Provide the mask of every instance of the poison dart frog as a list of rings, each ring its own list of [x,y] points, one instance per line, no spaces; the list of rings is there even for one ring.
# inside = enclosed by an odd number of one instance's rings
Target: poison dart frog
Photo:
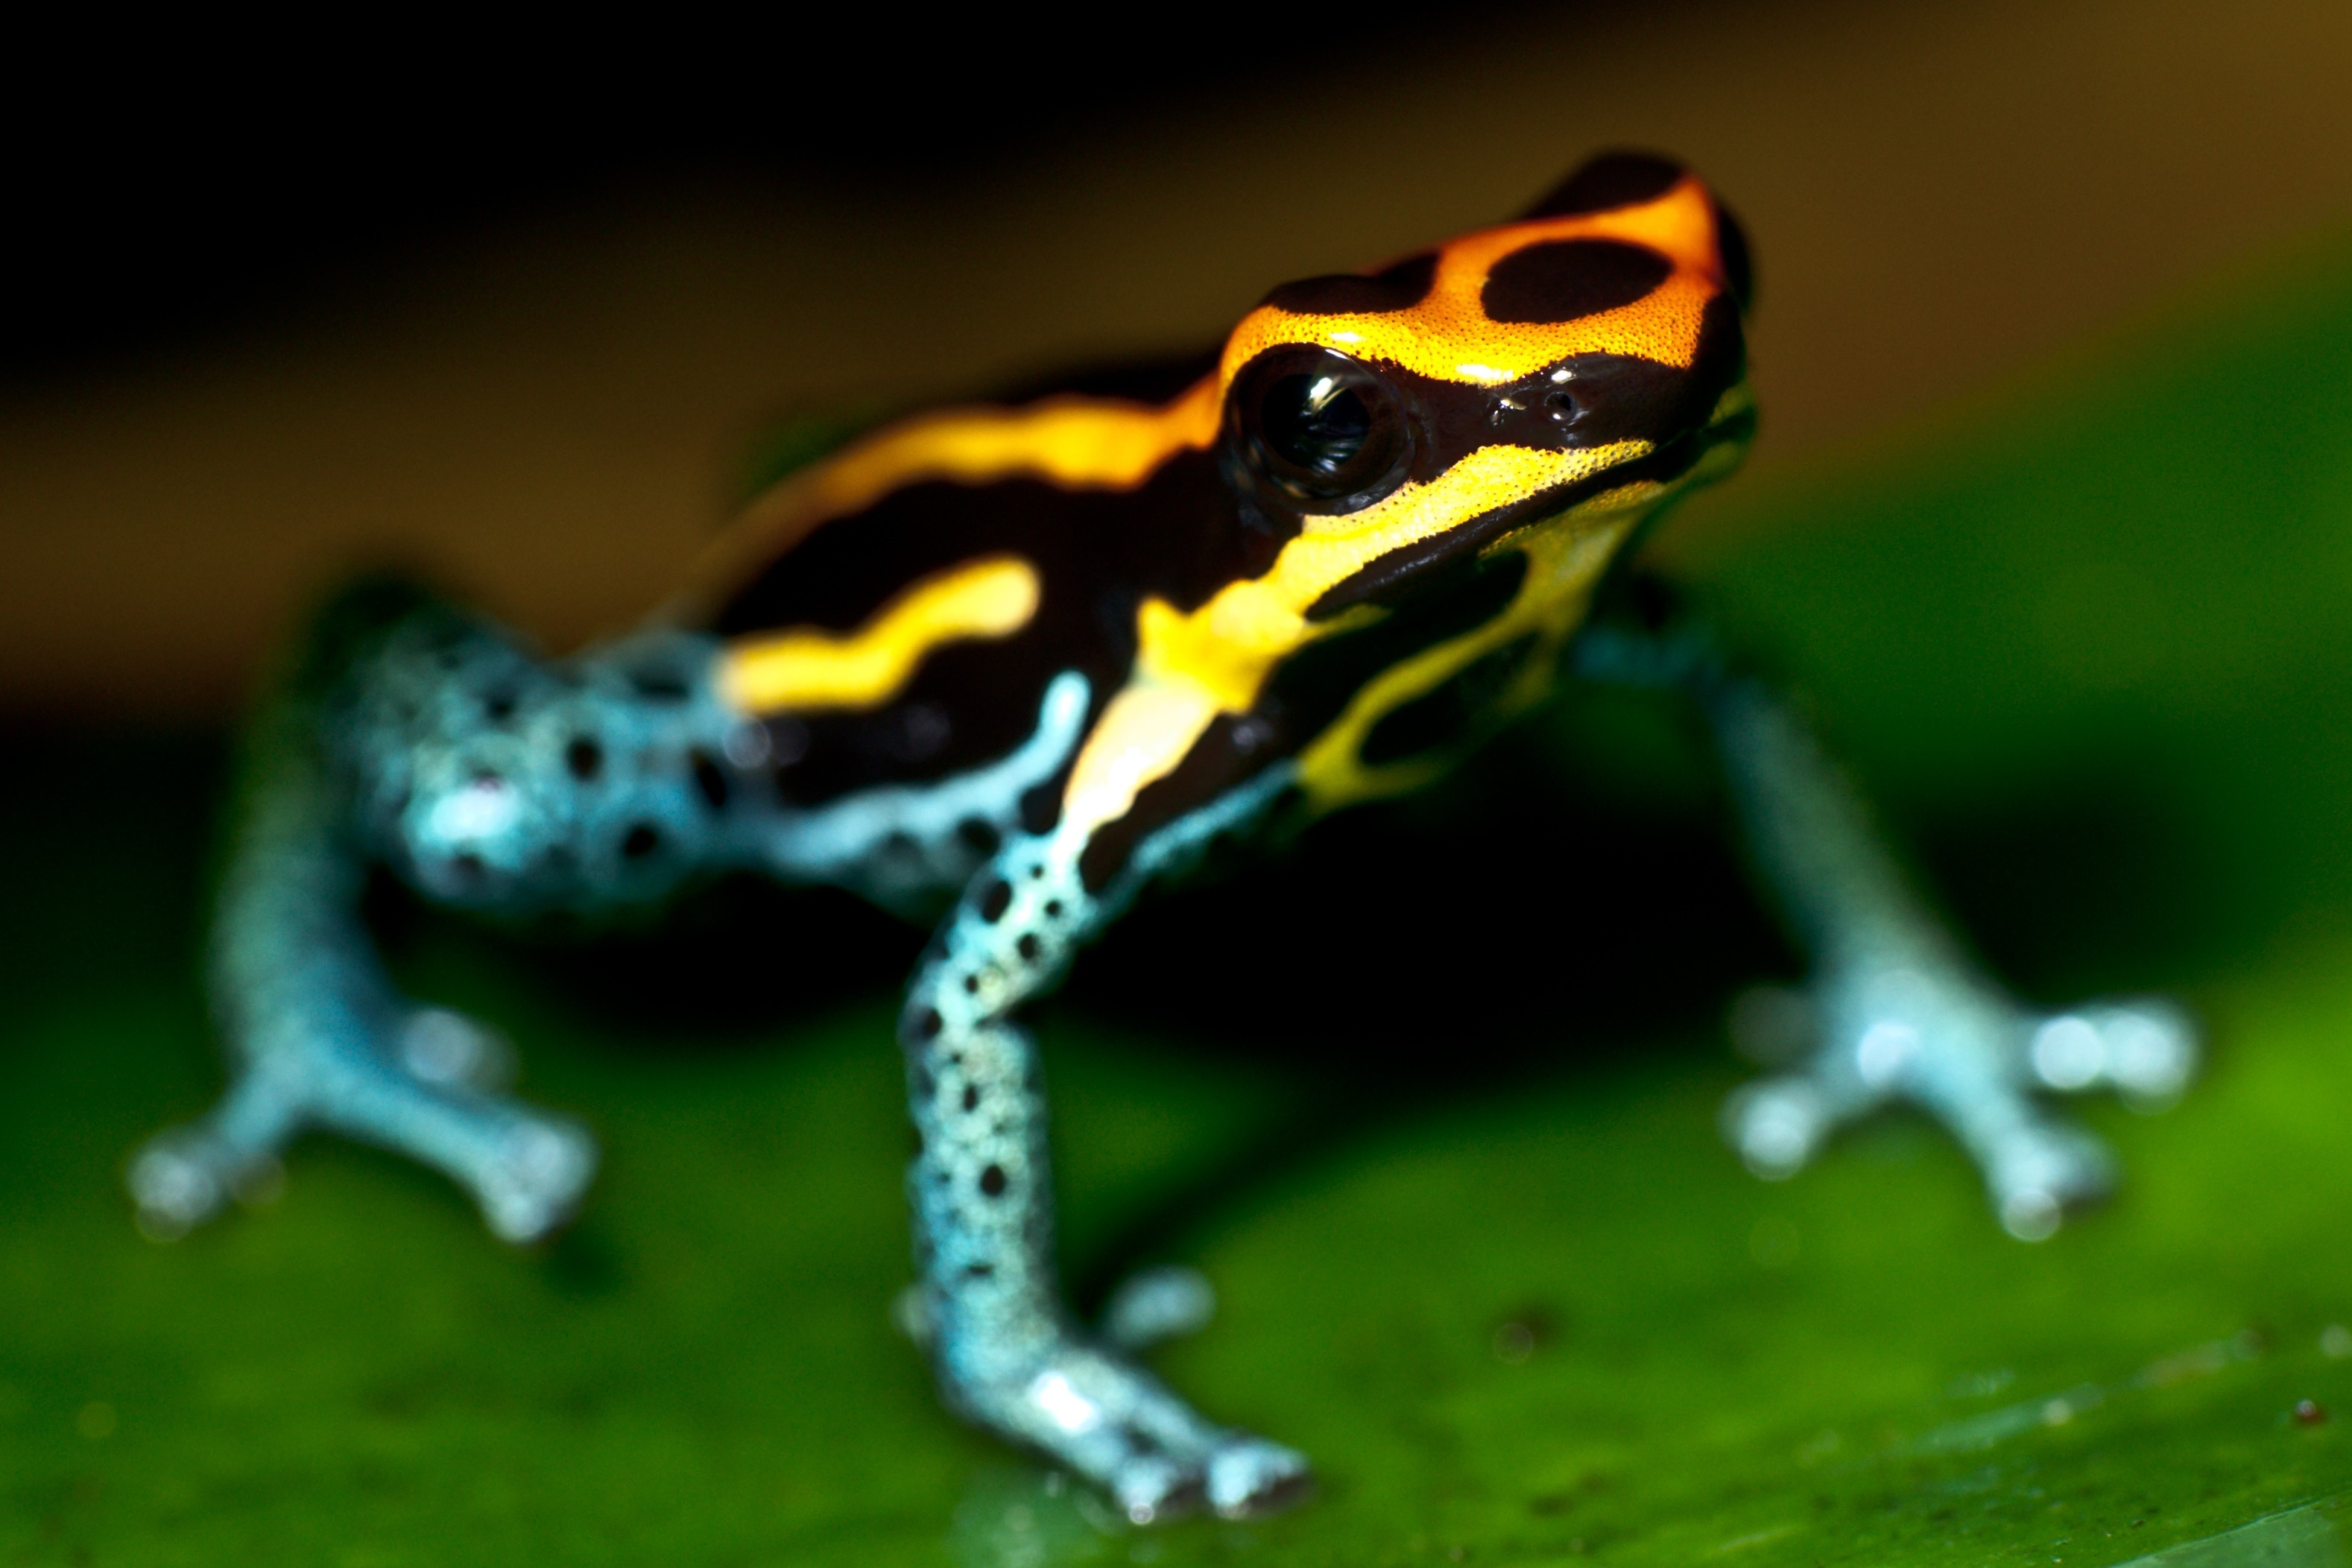
[[[1019,1016],[1139,894],[1228,840],[1244,844],[1352,804],[1410,790],[1565,677],[1680,689],[1705,717],[1762,884],[1814,964],[1787,1059],[1727,1106],[1729,1141],[1759,1174],[1790,1173],[1837,1124],[1892,1100],[1920,1105],[1969,1149],[2010,1230],[2033,1239],[2109,1180],[2101,1149],[2034,1097],[2101,1085],[2158,1100],[2183,1085],[2195,1050],[2185,1018],[2155,1000],[2032,1014],[1973,965],[1874,838],[1856,793],[1784,701],[1674,613],[1593,614],[1637,541],[1676,499],[1737,466],[1755,425],[1742,332],[1750,265],[1739,227],[1699,179],[1660,157],[1617,153],[1588,163],[1519,217],[1365,271],[1283,284],[1241,319],[1217,353],[1174,384],[1087,387],[916,414],[862,436],[757,499],[685,593],[639,632],[561,660],[421,590],[354,589],[323,614],[257,725],[213,930],[208,973],[234,1081],[208,1117],[158,1137],[131,1163],[131,1190],[151,1234],[177,1235],[255,1182],[296,1131],[319,1127],[409,1153],[463,1183],[501,1238],[538,1238],[574,1210],[596,1158],[582,1128],[499,1093],[485,1031],[392,989],[359,912],[362,881],[385,868],[426,900],[498,915],[636,906],[719,871],[843,886],[935,928],[898,1016],[917,1152],[908,1173],[918,1278],[914,1323],[952,1411],[1088,1479],[1138,1522],[1199,1508],[1233,1517],[1279,1506],[1309,1483],[1302,1454],[1202,1415],[1133,1359],[1129,1335],[1087,1330],[1058,1299],[1041,1078]]]

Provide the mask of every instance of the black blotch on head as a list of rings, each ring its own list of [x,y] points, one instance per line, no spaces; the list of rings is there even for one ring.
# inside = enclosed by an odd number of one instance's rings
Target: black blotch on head
[[[1042,944],[1035,933],[1024,933],[1016,941],[1016,951],[1024,962],[1034,962],[1042,950]]]
[[[565,752],[565,763],[572,776],[583,783],[592,782],[600,774],[603,763],[603,749],[596,741],[584,737],[576,737],[568,743]]]
[[[1373,275],[1340,274],[1318,276],[1283,284],[1269,292],[1261,303],[1297,314],[1382,313],[1408,309],[1426,297],[1433,284],[1437,258],[1434,252],[1424,252],[1395,263]]]
[[[1684,176],[1685,170],[1673,161],[1646,153],[1617,152],[1598,155],[1575,171],[1524,214],[1523,220],[1578,216],[1635,205],[1660,197]]]
[[[709,754],[697,749],[690,755],[690,764],[697,786],[709,807],[715,811],[724,809],[729,799],[730,788],[726,773]]]
[[[1715,202],[1713,207],[1717,228],[1717,244],[1727,285],[1743,314],[1751,310],[1754,299],[1754,281],[1751,254],[1744,229],[1732,214],[1719,202]]]
[[[639,823],[631,827],[623,839],[621,849],[624,858],[634,860],[644,858],[653,853],[659,846],[660,837],[657,830],[650,824]]]
[[[981,1100],[981,1092],[976,1085],[967,1085],[963,1090],[961,1098],[962,1108],[967,1113],[976,1110]]]
[[[979,914],[983,921],[992,923],[1002,917],[1009,906],[1012,895],[1011,888],[1002,879],[991,879],[981,893],[977,907]]]
[[[1006,1173],[1001,1166],[992,1163],[983,1170],[979,1179],[979,1187],[982,1194],[992,1198],[1002,1195],[1007,1188],[1009,1182]]]
[[[1541,242],[1512,253],[1495,265],[1482,289],[1482,308],[1496,322],[1548,323],[1577,320],[1642,300],[1660,286],[1673,273],[1672,262],[1648,247],[1611,240],[1581,239]]]
[[[956,830],[958,839],[968,848],[977,855],[992,854],[1001,843],[1001,834],[995,826],[980,817],[968,817],[959,824]]]

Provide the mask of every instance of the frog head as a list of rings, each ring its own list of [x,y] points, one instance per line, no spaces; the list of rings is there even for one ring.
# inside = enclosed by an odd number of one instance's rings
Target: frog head
[[[1749,274],[1745,243],[1735,223],[1696,178],[1662,158],[1618,153],[1590,162],[1521,217],[1365,273],[1312,278],[1276,288],[1230,335],[1220,364],[1220,462],[1248,521],[1280,538],[1327,536],[1359,564],[1319,594],[1308,616],[1324,618],[1361,602],[1392,603],[1432,568],[1466,558],[1539,521],[1624,536],[1672,496],[1735,465],[1754,426],[1741,332]]]

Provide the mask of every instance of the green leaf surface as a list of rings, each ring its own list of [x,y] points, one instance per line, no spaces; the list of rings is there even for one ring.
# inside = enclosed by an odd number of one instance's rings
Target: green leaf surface
[[[581,952],[387,906],[383,923],[406,984],[497,1021],[520,1045],[529,1094],[590,1120],[609,1162],[583,1221],[541,1250],[502,1249],[445,1183],[384,1155],[320,1140],[295,1150],[282,1199],[170,1247],[139,1238],[119,1191],[125,1153],[217,1089],[194,962],[220,745],[206,738],[16,735],[0,782],[0,1561],[26,1563],[2340,1563],[2334,1500],[2352,1478],[2352,240],[2079,357],[2011,397],[1833,468],[1729,488],[1673,552],[1713,612],[1790,673],[1999,971],[2035,998],[2166,988],[2193,1004],[2211,1034],[2206,1077],[2167,1115],[2084,1106],[2129,1173],[2119,1201],[2037,1247],[2001,1235],[1958,1152],[1924,1122],[1886,1118],[1781,1185],[1754,1182],[1717,1141],[1715,1109],[1741,1076],[1716,1020],[1738,987],[1792,971],[1723,845],[1702,759],[1680,717],[1646,699],[1569,699],[1430,795],[1331,822],[1270,867],[1139,910],[1038,1018],[1053,1085],[1071,1287],[1087,1303],[1137,1262],[1192,1262],[1219,1287],[1219,1321],[1158,1359],[1211,1412],[1306,1447],[1321,1466],[1320,1497],[1275,1520],[1129,1531],[1089,1497],[942,1415],[887,1308],[907,1278],[893,989],[919,939],[838,901],[722,889],[696,900],[671,934],[607,933]]]

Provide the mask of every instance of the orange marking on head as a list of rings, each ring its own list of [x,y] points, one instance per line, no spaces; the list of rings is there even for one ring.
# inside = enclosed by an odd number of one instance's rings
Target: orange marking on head
[[[1389,362],[1432,378],[1491,386],[1518,379],[1572,354],[1599,352],[1633,355],[1675,366],[1690,365],[1696,351],[1704,306],[1727,287],[1712,205],[1701,182],[1687,175],[1654,200],[1622,208],[1501,226],[1463,237],[1440,248],[1432,289],[1422,301],[1407,309],[1383,312],[1299,314],[1264,305],[1244,320],[1228,342],[1219,377],[1222,385],[1265,349],[1286,343],[1315,344],[1366,360]],[[1610,239],[1648,246],[1674,263],[1671,275],[1644,299],[1590,316],[1554,323],[1496,322],[1485,314],[1480,295],[1497,261],[1532,243],[1574,239]]]

